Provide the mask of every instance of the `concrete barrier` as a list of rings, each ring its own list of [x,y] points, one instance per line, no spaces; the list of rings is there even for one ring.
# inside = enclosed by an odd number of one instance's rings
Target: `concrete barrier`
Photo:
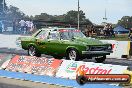
[[[112,53],[106,57],[109,58],[114,58],[119,59],[124,58],[129,59],[131,57],[132,53],[132,42],[128,41],[123,41],[109,40],[102,40],[100,41],[111,43],[113,47],[113,53]]]

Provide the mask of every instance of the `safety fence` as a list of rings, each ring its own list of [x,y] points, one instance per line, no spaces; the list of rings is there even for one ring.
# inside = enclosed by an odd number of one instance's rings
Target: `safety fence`
[[[114,65],[110,64],[106,64],[90,62],[77,61],[65,60],[60,60],[52,58],[41,57],[23,56],[7,54],[0,54],[0,68],[6,70],[18,72],[29,73],[31,74],[44,75],[56,77],[72,79],[76,79],[76,74],[78,73],[78,69],[81,69],[87,73],[85,74],[122,74],[127,70],[128,66]],[[131,72],[130,73],[129,71],[130,75],[132,75]]]

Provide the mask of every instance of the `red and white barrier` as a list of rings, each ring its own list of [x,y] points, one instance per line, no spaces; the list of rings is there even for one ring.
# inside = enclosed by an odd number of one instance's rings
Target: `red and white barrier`
[[[53,58],[39,57],[41,58],[36,57],[26,56],[22,56],[16,55],[10,62],[7,66],[6,69],[12,71],[17,71],[22,72],[31,73],[39,75],[44,75],[55,76],[56,72],[58,69],[62,61],[63,60],[58,60]]]
[[[13,56],[10,54],[0,54],[0,69],[5,69],[9,62]]]

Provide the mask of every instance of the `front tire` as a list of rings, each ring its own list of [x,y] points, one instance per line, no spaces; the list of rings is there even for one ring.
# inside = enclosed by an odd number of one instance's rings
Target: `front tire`
[[[56,59],[62,59],[64,57],[58,56],[52,56]]]
[[[31,56],[35,56],[40,57],[42,55],[36,51],[38,50],[33,46],[30,46],[28,49],[28,55]]]
[[[107,56],[103,56],[99,58],[95,58],[96,62],[99,63],[103,63],[105,61],[106,57]]]
[[[80,58],[78,51],[75,49],[69,49],[67,52],[66,59],[76,61],[78,61]]]

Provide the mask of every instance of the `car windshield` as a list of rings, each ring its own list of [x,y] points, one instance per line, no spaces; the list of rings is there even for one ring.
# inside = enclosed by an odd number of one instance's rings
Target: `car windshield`
[[[74,38],[72,37],[76,38],[74,37],[81,37],[82,38],[87,37],[80,31],[71,31],[72,35],[71,37]]]
[[[85,38],[86,36],[79,30],[61,30],[60,33],[61,39],[67,40],[78,37]]]

